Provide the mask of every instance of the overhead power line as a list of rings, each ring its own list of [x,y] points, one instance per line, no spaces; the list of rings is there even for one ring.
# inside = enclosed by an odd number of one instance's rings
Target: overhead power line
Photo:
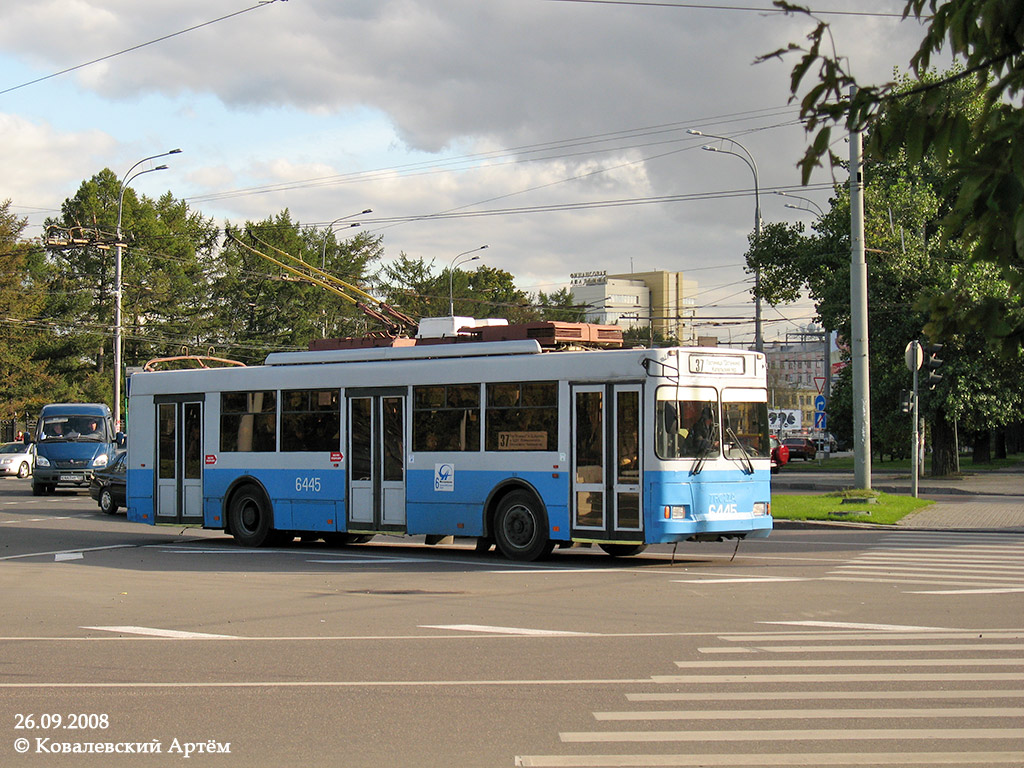
[[[130,47],[59,71],[15,86],[0,90],[0,95],[2,95],[102,62],[191,32],[278,2],[278,0],[263,0],[257,4],[221,17],[172,33],[160,37],[153,40]]]
[[[790,11],[776,7],[763,7],[735,6],[674,2],[655,2],[651,0],[547,0],[552,2],[648,7],[674,8],[678,9],[753,12],[764,14],[786,14]],[[817,16],[849,16],[903,19],[903,13],[836,10],[825,10],[817,9],[810,12]]]

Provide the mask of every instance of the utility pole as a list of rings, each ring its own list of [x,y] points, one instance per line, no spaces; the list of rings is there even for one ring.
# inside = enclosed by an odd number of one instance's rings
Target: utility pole
[[[850,281],[851,287],[851,342],[853,382],[854,460],[854,477],[855,487],[866,490],[871,488],[870,384],[869,369],[867,270],[865,257],[863,189],[864,185],[861,153],[862,145],[860,129],[851,131],[850,138],[851,265]],[[851,102],[856,92],[856,88],[851,86],[850,93]]]
[[[923,352],[919,341],[913,340],[907,346],[905,353],[906,364],[912,373],[912,388],[910,398],[910,411],[912,418],[912,438],[911,469],[912,473],[911,490],[912,497],[917,498],[919,491],[920,460],[919,405],[919,376],[918,372],[923,362]]]

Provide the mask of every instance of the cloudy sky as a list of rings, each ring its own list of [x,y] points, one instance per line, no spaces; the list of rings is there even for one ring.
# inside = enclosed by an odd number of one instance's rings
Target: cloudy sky
[[[546,0],[157,0],[39,0],[0,6],[0,198],[29,220],[32,237],[83,181],[107,166],[121,176],[139,159],[178,147],[184,152],[164,160],[171,168],[133,181],[136,191],[154,197],[168,190],[217,222],[264,219],[286,208],[302,224],[321,224],[370,208],[374,213],[349,219],[383,236],[387,257],[424,257],[444,270],[457,254],[487,244],[481,262],[511,272],[526,292],[558,290],[578,271],[681,270],[700,282],[699,315],[708,318],[753,317],[742,259],[754,221],[753,172],[740,158],[700,150],[709,140],[689,135],[688,128],[737,139],[757,164],[763,220],[813,219],[786,207],[780,189],[827,204],[830,175],[821,174],[818,186],[801,191],[796,166],[806,138],[787,97],[791,61],[754,64],[755,57],[806,37],[811,22],[772,12],[769,0],[748,0],[747,6],[718,3]],[[895,67],[905,67],[922,33],[916,22],[899,22],[902,0],[824,0],[813,8],[832,24],[837,49],[864,82],[889,80]],[[765,339],[771,340],[808,321],[810,309],[801,305],[765,309]],[[727,341],[752,341],[752,324],[700,328]]]

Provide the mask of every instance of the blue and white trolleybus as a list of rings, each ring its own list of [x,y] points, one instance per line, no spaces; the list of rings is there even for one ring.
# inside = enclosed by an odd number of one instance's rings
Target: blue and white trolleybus
[[[301,536],[336,543],[365,542],[375,534],[425,535],[430,543],[449,536],[475,537],[483,547],[494,543],[509,559],[532,560],[548,555],[555,545],[596,544],[615,556],[639,553],[647,544],[766,537],[770,531],[770,461],[765,357],[756,352],[711,348],[622,349],[591,351],[543,351],[535,339],[270,354],[260,366],[138,373],[131,380],[127,504],[129,520],[153,524],[193,525],[223,530],[245,546],[273,545]]]

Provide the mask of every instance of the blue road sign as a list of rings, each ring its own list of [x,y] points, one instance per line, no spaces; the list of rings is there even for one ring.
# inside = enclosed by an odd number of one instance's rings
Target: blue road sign
[[[826,409],[826,399],[824,395],[816,395],[814,402],[814,407],[816,412],[824,412]]]

